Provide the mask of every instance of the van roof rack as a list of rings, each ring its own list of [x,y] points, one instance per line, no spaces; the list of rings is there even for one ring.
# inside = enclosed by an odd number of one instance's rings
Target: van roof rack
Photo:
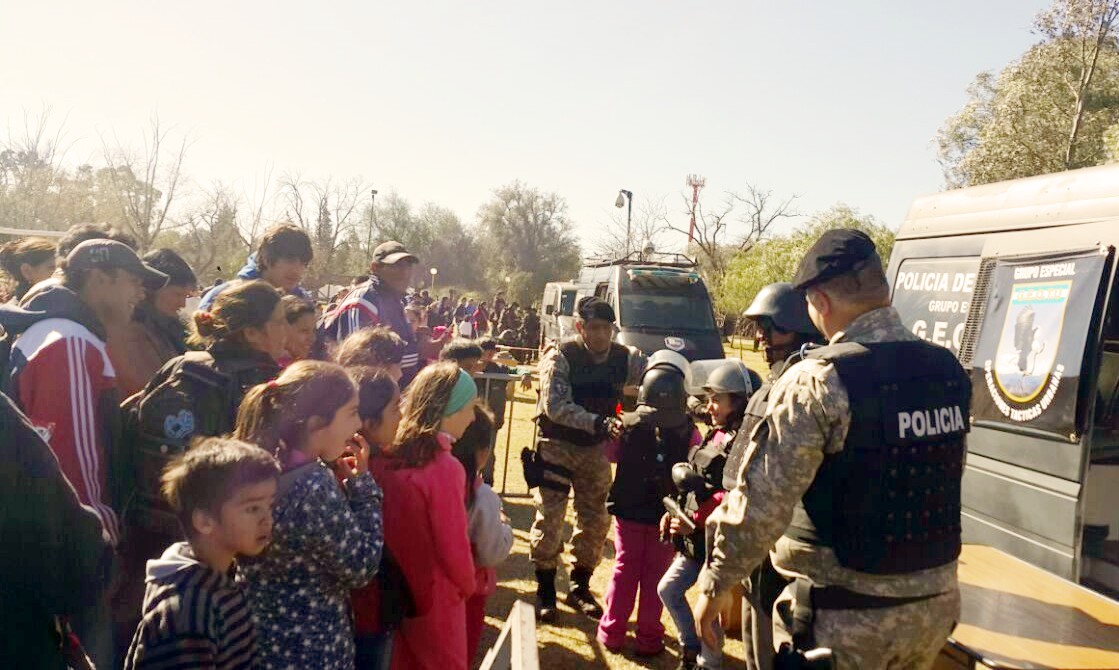
[[[645,265],[691,269],[698,265],[695,260],[683,254],[655,252],[647,254],[635,250],[627,255],[620,257],[590,257],[585,260],[584,267],[594,268],[621,265]]]

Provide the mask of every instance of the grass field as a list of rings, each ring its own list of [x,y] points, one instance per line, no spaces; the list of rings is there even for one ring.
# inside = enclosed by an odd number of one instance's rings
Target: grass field
[[[500,433],[496,453],[495,490],[501,492],[504,484],[505,507],[514,527],[515,543],[512,555],[498,569],[499,587],[487,606],[487,625],[481,645],[482,651],[493,644],[514,601],[520,599],[532,604],[535,598],[535,584],[532,564],[528,557],[528,535],[534,514],[532,501],[523,479],[519,456],[521,449],[530,444],[533,437],[532,415],[535,408],[536,391],[519,391],[512,406],[512,419]],[[658,657],[642,658],[632,654],[632,644],[622,655],[609,652],[595,640],[597,622],[577,614],[561,603],[567,588],[566,575],[562,571],[556,583],[561,594],[560,617],[554,625],[540,625],[537,630],[541,668],[572,668],[587,665],[598,668],[675,668],[679,662],[675,628],[666,612],[664,616],[668,649]],[[604,594],[613,568],[613,536],[607,538],[603,562],[596,570],[592,585],[597,596]],[[741,357],[746,364],[764,377],[767,368],[761,355],[753,352],[750,341],[744,341],[742,349],[727,345],[727,357]],[[732,659],[743,662],[743,649],[740,640],[728,639],[724,652]],[[572,516],[569,510],[567,533],[569,538]],[[474,662],[480,663],[484,650]]]

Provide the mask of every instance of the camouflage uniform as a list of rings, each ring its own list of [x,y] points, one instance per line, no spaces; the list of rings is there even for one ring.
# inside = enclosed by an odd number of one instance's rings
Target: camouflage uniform
[[[832,363],[808,358],[789,368],[774,385],[765,419],[753,431],[746,461],[737,483],[707,522],[709,554],[698,584],[708,596],[724,592],[759,566],[771,548],[774,567],[790,578],[806,577],[818,586],[837,586],[865,595],[904,598],[944,594],[927,600],[890,608],[858,610],[818,610],[813,630],[817,646],[834,649],[837,668],[930,667],[960,613],[956,562],[918,572],[890,575],[871,575],[842,567],[831,548],[812,545],[783,536],[796,506],[813,481],[826,455],[842,451],[851,419],[848,396]],[[862,314],[831,342],[877,343],[915,340],[891,306]],[[791,586],[782,595],[774,609],[774,635],[776,644],[789,639],[788,630],[793,594]]]
[[[592,571],[599,563],[610,524],[610,517],[606,510],[606,503],[612,481],[610,465],[602,446],[582,447],[559,440],[539,437],[536,447],[539,457],[545,461],[571,471],[570,482],[554,471],[546,471],[546,478],[560,484],[569,484],[574,492],[575,524],[571,540],[574,565]],[[536,414],[544,414],[554,422],[591,433],[595,432],[600,417],[574,403],[569,379],[570,365],[557,347],[544,353],[540,368],[540,395]],[[563,549],[563,528],[568,502],[567,492],[539,486],[534,493],[536,513],[530,536],[531,558],[538,570],[555,570]],[[638,350],[630,349],[627,386],[638,384],[645,365],[645,357]]]

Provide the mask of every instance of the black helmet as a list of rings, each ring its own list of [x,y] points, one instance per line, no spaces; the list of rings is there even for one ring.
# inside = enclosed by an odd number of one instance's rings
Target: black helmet
[[[760,290],[749,307],[743,314],[747,318],[756,319],[769,318],[777,328],[787,332],[793,332],[816,338],[821,335],[809,318],[804,296],[801,292],[794,289],[792,283],[780,282],[767,285]]]
[[[684,375],[675,368],[667,367],[656,367],[646,371],[643,376],[637,399],[637,404],[660,410],[682,412],[686,409],[687,397]]]

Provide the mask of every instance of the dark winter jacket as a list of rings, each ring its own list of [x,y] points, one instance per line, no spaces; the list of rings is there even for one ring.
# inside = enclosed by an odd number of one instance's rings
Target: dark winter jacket
[[[9,398],[0,393],[0,500],[0,658],[4,667],[27,669],[59,669],[64,667],[55,626],[55,616],[72,615],[95,603],[108,583],[108,568],[112,556],[98,516],[81,504],[46,443]]]
[[[695,432],[695,425],[689,419],[674,428],[655,428],[653,412],[646,412],[647,408],[639,407],[638,412],[626,413],[621,417],[626,429],[620,439],[619,456],[615,478],[608,498],[607,507],[610,514],[624,520],[654,525],[658,524],[665,511],[662,498],[676,494],[670,473],[673,464],[686,460]]]

